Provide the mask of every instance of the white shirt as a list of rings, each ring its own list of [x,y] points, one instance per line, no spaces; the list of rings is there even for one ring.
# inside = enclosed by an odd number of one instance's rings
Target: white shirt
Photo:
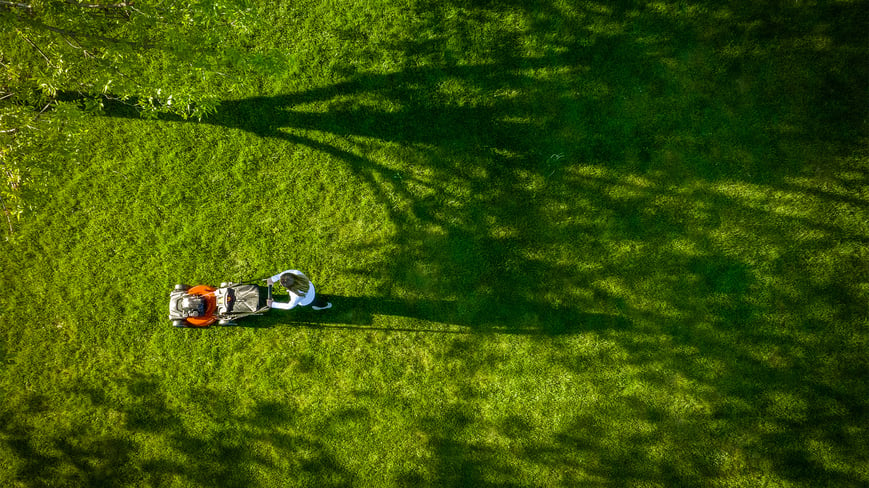
[[[315,295],[315,291],[313,283],[308,279],[310,284],[309,289],[304,295],[299,294],[293,291],[289,290],[288,291],[291,300],[287,303],[273,301],[271,305],[272,308],[287,310],[295,307],[308,305],[314,301]],[[297,270],[288,270],[280,273],[269,278],[275,284],[279,283],[282,275],[289,273],[304,276],[307,280],[307,276]]]

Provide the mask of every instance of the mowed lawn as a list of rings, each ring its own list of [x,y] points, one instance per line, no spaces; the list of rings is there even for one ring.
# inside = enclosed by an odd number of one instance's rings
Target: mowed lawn
[[[704,486],[856,487],[869,485],[867,328],[869,315],[869,194],[867,2],[655,2],[312,0],[261,4],[247,42],[265,55],[234,92],[226,92],[217,114],[198,120],[140,118],[116,104],[63,125],[34,172],[40,180],[24,193],[28,208],[0,246],[0,486],[65,486]],[[335,305],[330,311],[276,311],[227,327],[193,330],[170,327],[167,305],[171,286],[260,278],[288,268],[304,270]]]

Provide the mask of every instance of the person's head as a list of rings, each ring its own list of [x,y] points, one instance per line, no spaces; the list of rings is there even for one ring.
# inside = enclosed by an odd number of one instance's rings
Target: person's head
[[[281,285],[287,290],[304,297],[310,288],[310,282],[303,274],[286,273],[281,276],[280,281]]]

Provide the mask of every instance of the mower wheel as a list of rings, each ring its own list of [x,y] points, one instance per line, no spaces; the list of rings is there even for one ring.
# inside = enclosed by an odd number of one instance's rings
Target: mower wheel
[[[180,291],[187,291],[190,287],[187,285],[180,284],[176,284],[174,288],[175,290]]]
[[[184,320],[173,320],[172,323],[173,326],[177,328],[186,328],[187,326]]]
[[[232,321],[233,320],[223,319],[225,320],[220,320],[218,323],[218,325],[223,326],[233,326],[237,325],[236,322]]]

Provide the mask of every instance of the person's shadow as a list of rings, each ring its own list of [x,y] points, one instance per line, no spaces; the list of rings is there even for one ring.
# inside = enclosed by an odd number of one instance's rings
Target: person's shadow
[[[297,326],[392,332],[424,332],[454,334],[483,333],[561,335],[608,329],[624,329],[630,327],[630,321],[616,314],[588,313],[572,308],[549,307],[534,303],[516,303],[511,305],[481,302],[464,302],[445,300],[402,300],[380,297],[360,297],[336,295],[328,295],[333,308],[318,311],[307,307],[297,307],[288,311],[271,310],[264,315],[239,320],[237,325],[242,327],[265,328],[284,326]],[[413,319],[418,326],[393,327],[387,323],[379,323],[377,317],[400,317]]]

